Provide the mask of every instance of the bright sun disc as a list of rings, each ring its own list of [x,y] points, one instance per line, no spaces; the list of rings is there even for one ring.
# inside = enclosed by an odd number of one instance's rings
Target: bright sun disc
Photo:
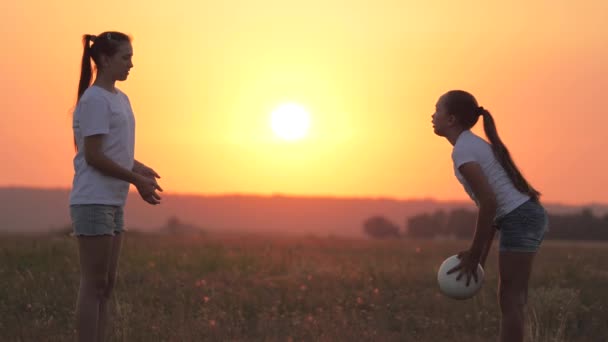
[[[301,105],[293,103],[286,103],[280,105],[272,112],[270,121],[273,132],[280,138],[291,141],[301,139],[307,135],[310,125],[310,115]]]

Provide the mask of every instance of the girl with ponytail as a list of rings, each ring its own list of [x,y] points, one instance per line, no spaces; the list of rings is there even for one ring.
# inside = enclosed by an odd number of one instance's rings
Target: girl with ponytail
[[[484,265],[497,229],[499,233],[499,303],[502,315],[500,330],[500,342],[523,341],[524,327],[524,308],[527,300],[528,286],[534,257],[544,237],[548,222],[546,213],[539,200],[540,194],[524,177],[514,162],[508,150],[498,135],[494,119],[488,110],[479,106],[475,98],[470,93],[460,90],[452,90],[441,96],[436,105],[436,110],[432,117],[434,133],[445,138],[453,145],[452,157],[455,175],[478,208],[478,214],[475,232],[470,249],[459,254],[460,264],[447,273],[459,272],[458,278],[465,276],[468,284],[471,278],[477,278],[476,270],[478,264]],[[489,143],[470,131],[477,122],[479,117],[483,117],[484,130]]]
[[[99,35],[84,35],[81,69],[76,108],[73,117],[73,131],[76,153],[73,162],[75,172],[70,197],[70,212],[74,233],[78,241],[81,273],[76,312],[77,341],[104,341],[104,331],[106,326],[109,298],[116,280],[118,260],[124,228],[123,210],[130,185],[134,185],[144,201],[154,205],[160,203],[160,197],[155,191],[162,191],[156,180],[159,176],[155,171],[134,159],[134,148],[135,120],[128,96],[114,86],[116,82],[126,80],[132,67],[133,51],[129,36],[119,32],[105,32]],[[96,70],[95,81],[91,84],[93,73],[93,62]]]

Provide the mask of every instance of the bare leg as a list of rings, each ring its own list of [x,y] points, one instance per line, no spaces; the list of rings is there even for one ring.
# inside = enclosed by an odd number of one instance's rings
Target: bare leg
[[[502,316],[500,330],[500,342],[522,342],[524,335],[524,309],[527,301],[528,287],[535,252],[499,252],[499,273],[500,277],[499,292],[499,300]]]
[[[77,340],[83,342],[95,342],[97,338],[99,311],[100,302],[103,294],[106,290],[108,280],[107,276],[109,268],[112,243],[112,236],[106,235],[102,236],[78,236],[78,242],[79,248],[81,276],[76,311],[76,320]]]
[[[98,335],[97,342],[103,342],[105,339],[105,333],[108,315],[108,305],[110,297],[116,281],[118,267],[118,263],[122,242],[122,234],[118,234],[112,237],[112,247],[111,251],[106,290],[100,300],[97,328]]]

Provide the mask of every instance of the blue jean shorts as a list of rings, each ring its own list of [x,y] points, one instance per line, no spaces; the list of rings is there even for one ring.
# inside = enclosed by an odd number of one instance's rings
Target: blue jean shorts
[[[86,236],[115,235],[124,232],[124,218],[123,207],[119,206],[89,204],[84,205],[70,205],[70,213],[74,235],[79,236]]]
[[[548,216],[546,211],[538,201],[529,200],[496,221],[496,225],[499,232],[500,242],[499,251],[532,252],[536,252],[539,248],[546,232],[548,229]]]

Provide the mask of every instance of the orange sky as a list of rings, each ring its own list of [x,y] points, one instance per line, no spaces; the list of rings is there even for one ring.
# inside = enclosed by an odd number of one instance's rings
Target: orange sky
[[[0,75],[2,122],[0,126],[0,186],[15,185],[68,188],[71,184],[73,152],[70,117],[76,93],[82,49],[80,40],[83,33],[97,34],[105,30],[120,30],[133,36],[135,66],[128,81],[117,85],[130,96],[137,120],[136,158],[154,167],[163,177],[161,184],[168,192],[221,194],[228,193],[393,197],[397,198],[432,197],[439,199],[467,199],[466,195],[452,173],[449,142],[432,134],[430,119],[437,97],[449,89],[467,89],[494,115],[498,130],[523,172],[548,201],[578,204],[608,201],[608,140],[604,132],[608,124],[605,96],[608,92],[608,1],[515,1],[508,3],[386,0],[350,1],[319,0],[189,1],[152,2],[143,0],[83,2],[79,0],[38,1],[22,0],[0,3]],[[283,101],[296,101],[310,110],[313,121],[309,137],[295,143],[282,142],[272,134],[268,120],[272,109]],[[474,130],[483,135],[480,125]]]

